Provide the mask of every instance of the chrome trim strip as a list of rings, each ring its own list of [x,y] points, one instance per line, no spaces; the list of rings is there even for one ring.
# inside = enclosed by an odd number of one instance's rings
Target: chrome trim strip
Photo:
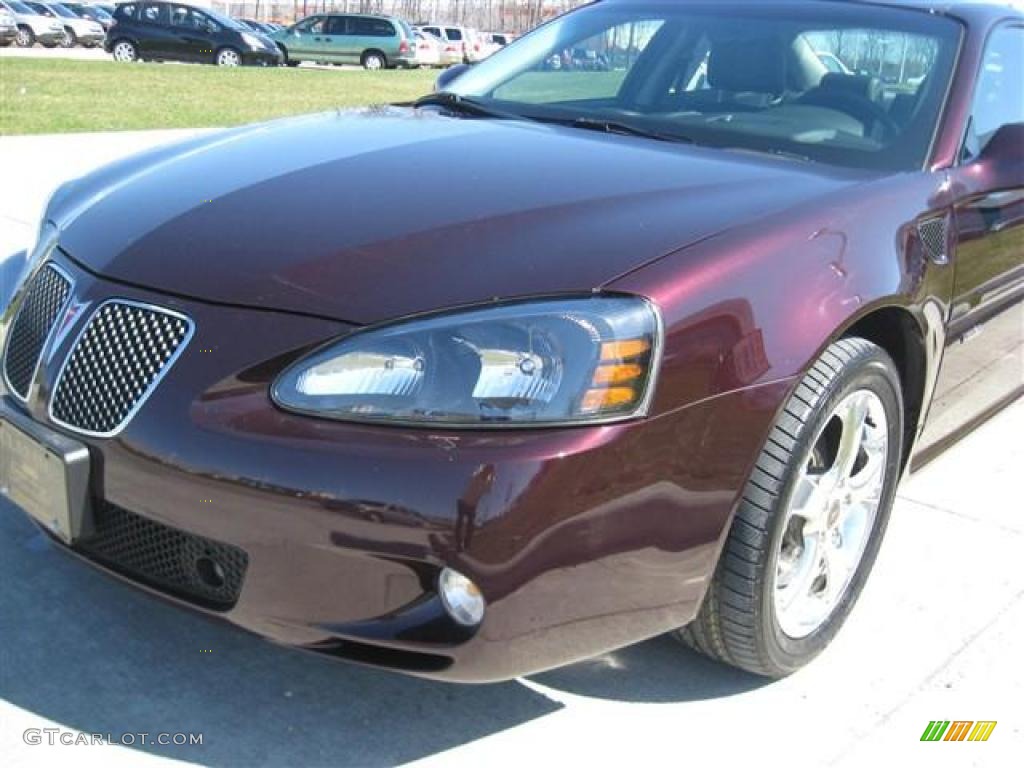
[[[53,424],[76,433],[97,438],[111,438],[122,432],[136,415],[178,359],[194,335],[195,325],[191,318],[186,315],[160,306],[123,298],[107,298],[95,307],[83,324],[62,363],[53,385],[47,410],[47,415]],[[106,306],[112,304],[118,304],[132,306],[159,314],[177,318],[185,322],[187,328],[185,336],[174,352],[131,409],[114,429],[107,432],[90,431],[62,421],[55,416],[53,410],[55,398],[67,366],[86,332],[99,312]]]
[[[24,397],[19,394],[9,381],[7,374],[7,358],[10,350],[11,332],[14,328],[25,306],[25,294],[19,297],[19,307],[12,320],[8,330],[8,335],[5,340],[4,351],[1,368],[5,387],[15,399],[27,405],[33,392],[33,386],[37,379],[42,362],[52,341],[54,332],[74,297],[75,281],[67,271],[51,260],[47,260],[23,283],[23,291],[27,288],[37,279],[44,269],[51,268],[68,282],[68,294],[63,304],[59,307],[54,321],[44,339]]]

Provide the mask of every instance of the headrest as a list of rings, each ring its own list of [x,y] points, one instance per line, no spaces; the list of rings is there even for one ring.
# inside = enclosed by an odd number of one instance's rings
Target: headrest
[[[708,82],[712,88],[733,92],[749,92],[769,94],[782,94],[786,89],[786,47],[777,39],[773,37],[741,40],[726,40],[715,43],[710,52],[708,67]]]
[[[842,92],[856,95],[872,101],[877,101],[881,96],[881,83],[877,78],[866,75],[858,75],[838,73],[828,73],[822,77],[818,87],[824,90],[834,92]]]

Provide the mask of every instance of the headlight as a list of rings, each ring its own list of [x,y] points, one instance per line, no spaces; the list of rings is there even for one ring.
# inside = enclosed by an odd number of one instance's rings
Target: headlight
[[[241,33],[241,37],[246,45],[253,49],[262,49],[264,46],[262,42],[254,35],[247,33]]]
[[[424,317],[356,333],[317,351],[289,367],[274,384],[271,396],[283,408],[318,416],[343,420],[462,427],[529,426],[614,421],[645,415],[653,390],[661,348],[661,319],[651,303],[636,297],[590,297],[509,304]]]

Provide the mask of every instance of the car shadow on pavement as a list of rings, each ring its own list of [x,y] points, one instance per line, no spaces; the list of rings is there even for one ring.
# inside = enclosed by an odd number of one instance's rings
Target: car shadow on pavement
[[[529,678],[533,682],[552,691],[622,702],[671,703],[726,697],[755,689],[771,683],[769,679],[757,676],[714,662],[682,645],[679,641],[666,634],[647,641]]]
[[[64,555],[17,510],[0,501],[0,699],[63,727],[120,738],[125,734],[191,733],[204,735],[202,745],[173,746],[134,741],[133,748],[171,758],[213,766],[316,765],[339,761],[352,765],[394,765],[430,755],[555,712],[562,706],[535,686],[517,682],[470,686],[432,682],[337,662],[278,647],[229,626],[154,599]],[[665,701],[728,695],[758,684],[755,679],[719,667],[661,638],[536,677],[532,681],[542,687],[611,699]]]

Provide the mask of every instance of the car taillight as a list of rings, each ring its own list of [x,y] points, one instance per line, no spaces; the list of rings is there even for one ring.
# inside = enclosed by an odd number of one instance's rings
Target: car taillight
[[[402,40],[399,47],[399,53],[406,53],[410,50],[408,42],[406,40]]]
[[[446,45],[445,52],[451,53],[455,53],[458,52],[456,47],[451,45],[447,46]]]

